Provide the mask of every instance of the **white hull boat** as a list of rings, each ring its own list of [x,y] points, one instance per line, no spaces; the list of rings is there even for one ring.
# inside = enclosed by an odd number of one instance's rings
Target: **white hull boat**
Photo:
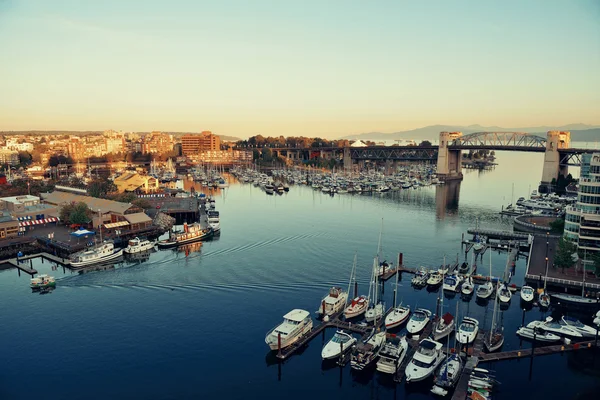
[[[347,292],[338,287],[332,287],[329,291],[328,295],[322,300],[321,305],[317,313],[322,316],[330,316],[339,312],[345,307],[348,296]]]
[[[154,248],[157,242],[152,242],[146,239],[141,239],[136,237],[136,238],[129,240],[128,245],[123,251],[128,254],[133,254],[143,252]]]
[[[342,330],[338,330],[326,345],[323,347],[321,355],[323,360],[335,359],[346,353],[358,340]]]
[[[454,330],[455,326],[455,319],[450,313],[446,313],[438,320],[436,324],[432,333],[434,340],[438,340],[447,336]]]
[[[529,303],[533,301],[534,297],[534,289],[530,286],[524,286],[521,289],[521,291],[520,295],[523,302]]]
[[[581,333],[565,325],[563,325],[549,317],[547,321],[533,321],[527,324],[526,328],[537,329],[539,333],[539,331],[550,332],[561,336],[570,338],[579,339],[583,337]]]
[[[365,313],[365,320],[368,322],[374,322],[375,320],[379,320],[383,317],[384,311],[384,305],[381,303],[379,303],[368,309]]]
[[[583,337],[595,337],[596,333],[597,333],[597,329],[591,326],[585,325],[575,318],[567,316],[563,316],[559,322],[562,325],[564,325],[582,334]]]
[[[284,315],[284,322],[280,324],[267,333],[265,341],[272,351],[285,348],[291,345],[307,333],[311,331],[313,323],[309,312],[301,309],[295,309]]]
[[[439,365],[444,360],[444,356],[442,350],[442,344],[431,339],[423,339],[420,343],[418,348],[405,370],[406,383],[421,381],[431,376]]]
[[[483,284],[482,284],[477,287],[476,294],[477,298],[484,299],[488,299],[492,294],[494,290],[494,289],[493,285],[491,281],[488,281]]]
[[[375,334],[365,343],[359,342],[355,348],[351,358],[351,368],[357,370],[363,370],[374,362],[377,358],[385,342],[386,338],[385,332],[380,332]]]
[[[455,275],[449,275],[444,278],[443,287],[443,291],[457,292],[457,291],[460,286],[461,282],[461,278]]]
[[[517,330],[517,335],[522,337],[528,339],[534,340],[542,342],[557,342],[561,340],[561,337],[553,333],[541,331],[536,331],[534,334],[534,329],[526,327],[522,327]]]
[[[463,295],[468,296],[472,295],[474,291],[474,286],[473,281],[471,277],[467,277],[461,286],[461,292]]]
[[[415,334],[421,332],[430,321],[431,316],[432,312],[426,309],[418,308],[413,313],[408,322],[407,327],[407,332],[411,334]]]
[[[360,296],[353,299],[351,303],[344,311],[344,317],[347,319],[355,318],[363,314],[367,311],[368,305],[368,300],[366,296]]]
[[[498,299],[499,299],[501,303],[505,303],[506,304],[510,302],[512,297],[512,294],[505,284],[503,284],[499,287],[498,292]]]
[[[410,307],[400,305],[391,310],[391,312],[385,317],[385,325],[386,329],[391,329],[399,326],[409,319],[410,313]]]
[[[115,249],[113,242],[106,241],[97,245],[92,248],[76,253],[71,256],[71,261],[70,265],[77,268],[110,261],[117,259],[123,255],[123,249]]]
[[[427,280],[427,285],[431,287],[435,287],[442,283],[442,281],[443,277],[441,273],[437,271],[433,271],[435,272],[430,273],[429,277]]]
[[[477,336],[479,329],[479,323],[476,319],[468,317],[464,317],[461,323],[458,328],[457,333],[457,341],[462,344],[469,344],[474,342]]]
[[[463,367],[463,363],[460,357],[456,354],[450,354],[447,358],[440,366],[437,372],[434,377],[434,382],[437,387],[444,389],[450,389],[455,386],[460,376]],[[434,388],[431,389],[432,393],[437,394]]]

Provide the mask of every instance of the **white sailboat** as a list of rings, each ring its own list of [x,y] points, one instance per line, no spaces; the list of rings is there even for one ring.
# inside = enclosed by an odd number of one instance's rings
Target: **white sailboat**
[[[476,290],[476,294],[477,298],[484,299],[484,300],[489,298],[492,294],[494,290],[494,287],[492,281],[492,261],[491,252],[490,252],[489,275],[488,281],[487,281],[483,284],[479,285]]]
[[[494,307],[491,327],[489,333],[485,335],[484,340],[484,344],[488,352],[492,352],[497,350],[503,345],[504,341],[503,327],[498,322],[496,318],[497,314],[499,292],[497,290],[496,297],[494,303]]]
[[[386,316],[385,321],[385,325],[386,329],[391,329],[399,326],[407,320],[410,314],[410,307],[401,305],[403,304],[398,305],[395,303],[393,308],[390,313]],[[394,292],[394,299],[397,299],[397,296],[399,273],[396,273],[396,282]]]
[[[365,320],[368,322],[375,322],[383,317],[384,311],[384,306],[382,302],[378,302],[378,284],[377,273],[378,257],[375,257],[374,261],[372,279],[373,297],[373,305],[366,311],[365,316]]]
[[[443,305],[444,297],[443,292],[438,292],[438,298],[436,314],[436,321],[435,326],[432,333],[434,340],[438,340],[449,335],[453,331],[455,327],[455,319],[450,313],[446,313],[442,316],[443,309]],[[445,263],[445,256],[444,258],[444,265]]]
[[[348,292],[349,294],[351,282],[354,282],[354,288],[355,290],[354,297],[351,302],[344,310],[344,317],[347,319],[355,318],[365,313],[367,309],[369,304],[369,300],[367,296],[362,295],[358,297],[357,288],[356,273],[357,261],[357,257],[355,253],[354,260],[349,285]]]

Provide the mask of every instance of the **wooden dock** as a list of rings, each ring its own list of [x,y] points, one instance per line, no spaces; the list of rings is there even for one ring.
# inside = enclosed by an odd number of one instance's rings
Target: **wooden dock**
[[[590,341],[586,341],[574,343],[568,345],[564,344],[553,345],[538,347],[534,348],[533,356],[549,355],[569,351],[573,351],[595,347],[594,346],[595,341],[591,340]],[[508,360],[532,356],[532,351],[531,347],[526,349],[515,350],[496,353],[481,353],[479,356],[479,362],[487,362]]]
[[[29,267],[28,264],[25,264],[21,262],[18,262],[16,258],[12,258],[4,261],[3,262],[11,265],[28,274],[33,276],[34,275],[38,273],[38,271],[34,269]]]
[[[488,229],[468,229],[466,233],[473,234],[483,235],[488,238],[510,240],[528,240],[530,235],[521,233],[516,233],[509,231],[498,230]]]
[[[420,342],[431,335],[433,328],[435,324],[435,321],[431,321],[419,335],[418,339],[406,338],[409,346],[407,353],[402,362],[400,366],[394,375],[394,382],[401,383],[404,377],[406,368],[412,358],[414,354],[418,348]]]

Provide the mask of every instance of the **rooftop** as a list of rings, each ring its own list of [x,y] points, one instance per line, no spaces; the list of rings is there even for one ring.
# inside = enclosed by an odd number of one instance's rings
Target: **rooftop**
[[[28,195],[22,195],[20,196],[2,197],[0,200],[7,202],[14,203],[20,203],[34,201],[40,201],[40,198],[36,196]]]
[[[125,203],[104,199],[64,192],[55,191],[50,193],[41,193],[42,199],[48,203],[58,205],[67,204],[73,202],[83,202],[87,204],[90,209],[96,212],[100,209],[102,213],[112,212],[118,214],[124,214],[126,210],[134,206],[130,203]]]
[[[139,213],[127,214],[124,216],[127,221],[131,224],[134,224],[147,222],[151,222],[152,220],[149,216],[142,212]]]

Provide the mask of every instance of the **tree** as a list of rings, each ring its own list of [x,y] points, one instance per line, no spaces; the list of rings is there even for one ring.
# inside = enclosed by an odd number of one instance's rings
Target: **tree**
[[[560,218],[559,218],[549,223],[549,225],[552,233],[561,234],[563,233],[565,224],[565,220]]]
[[[140,198],[133,200],[131,203],[140,208],[144,210],[146,210],[152,208],[152,204],[146,199],[142,198]]]
[[[89,182],[88,187],[88,192],[92,197],[105,198],[109,192],[110,193],[115,192],[117,189],[113,182],[107,179],[99,177]]]
[[[262,158],[264,162],[270,162],[273,160],[272,151],[268,148],[264,148],[262,151]]]
[[[595,272],[596,276],[600,276],[600,253],[598,252],[591,257],[595,270]]]
[[[427,140],[424,140],[418,145],[422,147],[427,146],[432,146],[432,143],[431,142]]]
[[[554,259],[554,265],[563,269],[563,274],[565,268],[569,268],[573,266],[574,262],[572,256],[577,251],[576,246],[573,242],[567,240],[562,236],[559,241],[556,253]]]
[[[88,223],[91,219],[92,211],[88,207],[86,203],[82,202],[74,203],[76,202],[71,202],[71,203],[63,205],[60,210],[59,215],[60,219],[67,224],[84,224]]]

